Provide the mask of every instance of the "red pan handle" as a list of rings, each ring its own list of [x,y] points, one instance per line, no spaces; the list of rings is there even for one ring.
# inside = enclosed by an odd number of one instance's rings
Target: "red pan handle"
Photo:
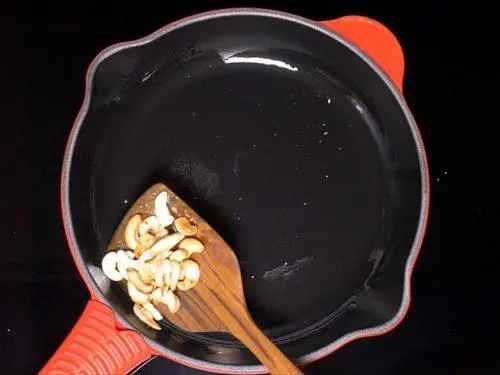
[[[151,357],[151,351],[141,336],[132,330],[118,329],[112,309],[97,300],[90,300],[76,324],[65,340],[49,361],[40,372],[41,375],[88,374],[126,374]]]
[[[379,22],[372,19],[360,16],[348,16],[328,21],[322,21],[320,23],[349,41],[370,57],[387,75],[391,79],[398,89],[402,92],[402,87],[404,72],[404,57],[402,49],[397,39],[391,31]]]

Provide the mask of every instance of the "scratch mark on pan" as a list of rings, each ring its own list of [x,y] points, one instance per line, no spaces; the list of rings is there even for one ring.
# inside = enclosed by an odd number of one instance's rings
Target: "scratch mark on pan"
[[[240,155],[241,154],[237,153],[234,160],[233,164],[233,168],[232,168],[234,175],[238,177],[240,165]]]
[[[284,264],[264,273],[263,279],[270,282],[275,281],[280,278],[287,282],[294,274],[300,270],[300,268],[308,264],[312,260],[312,256],[308,256],[295,261],[294,263],[290,265],[286,262]]]
[[[152,75],[156,73],[156,70],[153,70],[149,72],[146,72],[144,76],[141,80],[143,82],[147,81]]]

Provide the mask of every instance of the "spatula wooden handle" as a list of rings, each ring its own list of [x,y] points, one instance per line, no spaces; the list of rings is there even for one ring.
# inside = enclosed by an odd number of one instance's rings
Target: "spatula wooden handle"
[[[255,324],[250,317],[243,322],[239,321],[231,328],[233,335],[237,337],[242,343],[246,345],[259,360],[262,364],[266,366],[271,374],[278,374],[282,375],[295,374],[304,374],[293,363],[290,359],[285,356],[280,350]],[[228,326],[234,322],[227,322]],[[244,325],[240,326],[242,322]]]
[[[205,302],[210,301],[212,306],[216,306],[217,314],[221,319],[226,330],[242,342],[273,375],[286,375],[303,374],[267,336],[259,329],[250,316],[243,303],[231,297],[231,293],[226,290],[221,282],[218,294],[211,291],[204,298]]]

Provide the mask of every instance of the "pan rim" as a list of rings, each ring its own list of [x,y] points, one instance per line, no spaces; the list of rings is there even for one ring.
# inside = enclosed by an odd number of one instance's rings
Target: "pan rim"
[[[150,43],[174,30],[196,22],[222,17],[235,16],[261,16],[279,19],[296,23],[327,35],[339,42],[356,54],[382,79],[400,106],[410,126],[418,157],[421,180],[421,198],[419,219],[412,246],[405,265],[403,293],[398,311],[390,320],[380,325],[351,332],[342,336],[328,345],[296,359],[301,365],[318,360],[357,339],[382,335],[396,328],[407,314],[411,299],[411,276],[422,245],[428,220],[430,197],[430,186],[428,164],[422,139],[418,127],[402,94],[382,69],[363,52],[345,39],[319,23],[293,14],[275,10],[255,8],[227,8],[218,10],[200,13],[175,21],[139,39],[115,44],[106,48],[97,55],[90,64],[86,74],[84,99],[69,135],[64,155],[61,178],[61,209],[66,238],[77,267],[93,297],[109,305],[105,297],[91,275],[81,255],[74,230],[70,208],[69,186],[72,157],[80,129],[88,112],[95,72],[100,63],[117,52]],[[225,365],[192,358],[173,351],[142,334],[143,338],[150,347],[167,358],[188,366],[211,372],[248,374],[267,373],[266,367],[260,365]],[[122,327],[135,330],[133,326],[111,306],[117,320]]]

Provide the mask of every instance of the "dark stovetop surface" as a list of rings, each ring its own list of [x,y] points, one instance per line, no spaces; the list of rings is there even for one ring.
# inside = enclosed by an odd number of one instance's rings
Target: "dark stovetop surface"
[[[499,316],[494,302],[496,273],[494,231],[499,221],[495,194],[494,171],[498,170],[494,157],[494,129],[498,124],[490,118],[496,110],[496,96],[487,95],[499,77],[491,50],[495,28],[492,10],[453,5],[424,6],[421,2],[402,2],[395,7],[375,2],[326,2],[323,6],[283,6],[266,2],[248,2],[244,5],[281,9],[315,19],[330,19],[349,14],[361,14],[380,20],[394,31],[403,46],[406,58],[405,96],[420,126],[428,153],[432,178],[432,201],[429,230],[414,274],[412,306],[404,322],[394,331],[382,337],[355,342],[335,354],[305,368],[306,374],[465,374],[494,373],[498,362],[493,352],[494,330],[491,323]],[[62,154],[72,122],[82,101],[85,71],[92,58],[103,48],[113,43],[143,36],[173,20],[199,11],[243,4],[217,1],[200,7],[191,2],[170,9],[167,2],[89,1],[78,7],[71,2],[45,1],[30,5],[4,5],[0,17],[4,40],[0,74],[0,173],[2,177],[0,200],[4,216],[1,227],[0,287],[2,299],[0,335],[0,374],[34,374],[51,355],[76,321],[89,296],[74,266],[64,238],[59,209],[59,178]],[[137,374],[198,374],[202,373],[162,359],[156,359],[140,369]]]

